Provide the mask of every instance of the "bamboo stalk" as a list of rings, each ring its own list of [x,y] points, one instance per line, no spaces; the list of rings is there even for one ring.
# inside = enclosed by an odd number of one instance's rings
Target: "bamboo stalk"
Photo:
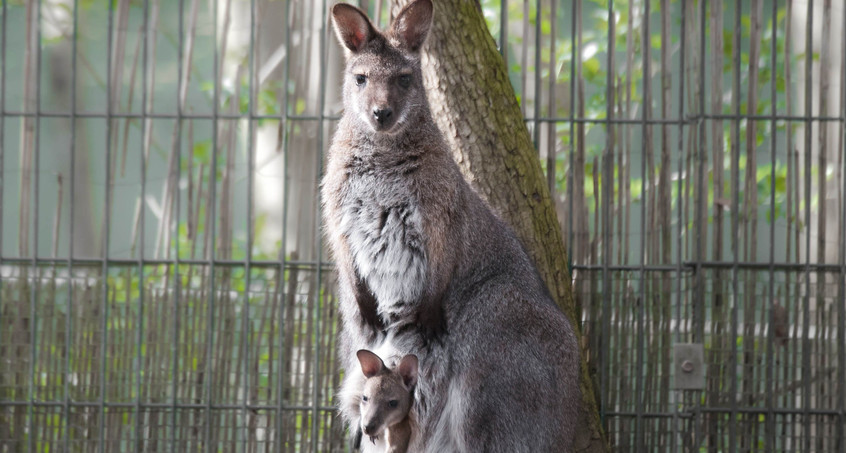
[[[671,178],[670,133],[669,124],[663,123],[661,130],[661,163],[659,175],[659,194],[661,215],[661,264],[669,265],[672,261],[672,238],[671,221],[672,217],[671,186],[672,182]],[[670,92],[672,88],[671,51],[670,0],[661,0],[661,100],[661,119],[669,119],[672,101]],[[661,286],[659,324],[659,349],[662,353],[656,357],[667,357],[671,348],[670,330],[671,278],[670,273],[661,273]],[[665,389],[669,388],[670,366],[669,360],[660,360],[660,388]],[[668,442],[667,418],[661,418],[658,422],[659,441],[662,445]],[[661,391],[659,401],[659,408],[663,409],[668,407],[669,395],[667,391]]]
[[[620,151],[615,152],[617,171],[617,193],[616,202],[614,210],[615,215],[619,219],[616,223],[616,232],[619,244],[616,250],[616,263],[621,264],[628,264],[624,259],[624,253],[622,244],[624,237],[625,210],[628,203],[628,194],[626,193],[627,179],[625,172],[627,162],[625,153],[626,147],[624,132],[625,126],[617,124],[615,134],[617,147]],[[624,80],[622,76],[615,77],[615,117],[626,119],[624,108]],[[617,293],[622,295],[623,279],[617,279],[618,283],[618,288]]]
[[[557,20],[556,9],[557,2],[553,0],[550,6],[550,36],[549,59],[548,91],[547,95],[548,101],[548,117],[556,117],[556,102],[555,92],[557,76],[557,68],[555,51],[556,47],[556,24]],[[547,123],[547,181],[549,192],[553,198],[557,194],[555,177],[556,171],[556,154],[557,142],[556,123]],[[613,74],[613,68],[608,70]],[[613,108],[613,101],[609,105]],[[508,24],[502,24],[503,28]]]
[[[186,240],[191,241],[193,247],[197,227],[195,222],[194,213],[194,194],[195,190],[194,171],[194,158],[195,160],[193,137],[193,122],[189,121],[187,129],[188,143],[187,173],[188,189],[187,187],[186,230]],[[201,181],[196,184],[201,186]]]
[[[826,176],[828,164],[828,122],[819,122],[818,174],[818,198],[817,221],[817,263],[825,263],[826,238],[827,200],[827,189]],[[831,54],[831,0],[824,0],[823,7],[823,16],[819,77],[819,115],[823,116],[828,114],[829,107],[830,85],[829,77]],[[817,304],[820,308],[824,306],[826,276],[825,272],[820,272],[817,277]]]
[[[195,206],[197,207],[194,212],[189,214],[193,219],[193,225],[195,225],[195,233],[191,241],[191,250],[190,255],[193,260],[196,256],[196,250],[199,234],[199,227],[200,211],[203,204],[203,198],[204,194],[203,189],[203,176],[205,172],[205,163],[201,163],[199,169],[197,179],[197,193]],[[204,239],[209,233],[210,224],[204,223],[205,229],[203,237]],[[214,189],[211,186],[211,181],[210,179],[208,184],[209,192]]]
[[[589,248],[590,240],[587,226],[588,212],[585,190],[585,174],[586,152],[585,139],[586,135],[584,123],[580,122],[576,125],[576,152],[574,166],[575,170],[574,193],[574,212],[578,213],[574,228],[576,232],[572,259],[574,263],[586,263],[590,251]],[[577,102],[576,118],[585,118],[585,83],[582,60],[583,31],[581,21],[576,21],[577,35],[576,61],[572,64],[576,64]],[[579,287],[575,298],[577,302],[577,313],[582,311],[581,302],[584,297],[585,291],[584,282]],[[581,0],[576,0],[575,8],[577,17],[581,17],[582,5]]]
[[[528,73],[528,56],[529,52],[528,47],[528,32],[524,34],[521,45],[521,85],[520,104],[522,112],[522,117],[526,118],[528,109],[527,97],[529,92],[527,85]],[[529,23],[530,8],[528,0],[523,0],[522,30],[531,30]]]
[[[793,126],[789,122],[786,126],[786,148],[785,152],[787,161],[786,176],[787,185],[786,192],[786,213],[787,225],[785,257],[788,262],[792,257],[791,247],[794,230],[796,235],[795,246],[797,253],[795,262],[798,262],[799,243],[798,238],[799,225],[798,220],[798,194],[797,194],[794,208],[794,191],[798,189],[798,162],[793,158],[796,154],[793,139]],[[792,57],[792,0],[786,1],[784,51],[785,107],[785,112],[788,116],[792,115],[792,91],[791,66],[794,61]],[[785,276],[785,287],[784,306],[789,320],[791,307],[798,308],[798,298],[793,289],[799,287],[793,283],[796,277],[793,273]],[[783,361],[781,368],[781,374],[785,382],[792,380],[797,349],[795,341],[791,347],[782,353]],[[783,394],[779,403],[786,407],[790,401],[791,395]],[[792,338],[796,338],[795,335],[798,324],[798,317],[794,316],[792,324],[794,329]],[[788,433],[787,423],[783,423],[781,433],[785,438]]]
[[[57,180],[58,190],[56,212],[54,219],[53,240],[53,246],[52,255],[55,259],[58,255],[58,251],[60,234],[61,219],[63,200],[63,179],[62,174],[60,171],[57,175]],[[55,273],[55,265],[54,269],[53,282],[56,278]]]
[[[35,117],[27,116],[22,119],[20,158],[20,183],[18,233],[18,245],[20,257],[24,257],[29,254],[30,210],[30,201],[32,186],[32,179],[35,139]],[[26,37],[24,47],[23,83],[23,109],[28,112],[34,112],[39,108],[36,104],[36,87],[38,79],[35,75],[39,45],[38,38],[38,18],[36,14],[36,2],[27,2],[25,14],[26,28]]]
[[[602,357],[599,356],[600,346],[600,336],[597,332],[601,330],[598,327],[602,325],[599,321],[601,304],[598,299],[599,290],[598,271],[589,271],[589,293],[584,293],[582,299],[589,304],[586,309],[589,313],[589,318],[596,328],[588,330],[588,337],[590,340],[590,351],[588,363],[590,368],[601,367],[601,361]],[[598,156],[594,156],[592,164],[593,206],[594,220],[593,224],[595,229],[593,238],[590,242],[589,253],[589,260],[590,264],[596,264],[598,261],[598,252],[601,239],[599,235],[600,217],[600,199],[601,191],[599,183],[599,161]]]
[[[149,41],[144,50],[149,53],[147,60],[149,62],[144,69],[148,71],[146,93],[146,104],[142,110],[144,113],[153,112],[154,108],[154,96],[156,84],[156,65],[157,39],[155,39],[158,33],[159,0],[152,1],[152,11],[148,27],[147,37]],[[150,152],[153,139],[153,126],[155,123],[149,117],[145,117],[143,129],[144,134],[142,147],[144,156],[144,165],[146,166],[149,161]],[[142,200],[138,208],[143,209],[144,198],[142,193]],[[135,247],[135,243],[133,242],[133,251]]]
[[[809,261],[811,254],[811,243],[810,236],[812,219],[811,215],[812,187],[812,145],[813,123],[808,119],[804,122],[803,139],[803,193],[805,200],[804,228],[806,237],[805,252]],[[813,113],[813,101],[812,97],[813,87],[812,79],[813,69],[813,28],[814,6],[810,0],[807,5],[805,32],[804,97],[804,114],[809,118]],[[814,344],[810,337],[809,330],[812,316],[810,309],[812,277],[810,272],[806,271],[804,275],[805,297],[802,320],[803,325],[802,340],[802,376],[812,372]],[[815,428],[814,417],[805,415],[802,419],[803,448],[808,451],[811,447],[811,434]],[[806,409],[811,407],[813,385],[809,382],[802,388],[802,408]]]
[[[746,126],[746,166],[742,223],[744,258],[753,262],[757,260],[757,212],[758,208],[757,193],[757,161],[756,157],[757,141],[757,123],[751,119]],[[752,395],[758,392],[760,379],[756,376],[755,323],[755,315],[759,305],[755,293],[757,274],[750,270],[746,275],[746,296],[744,302],[744,321],[743,358],[744,368],[742,384],[742,393],[747,401],[751,401]],[[758,73],[758,62],[760,51],[762,4],[761,0],[752,0],[750,15],[751,24],[748,74],[747,115],[755,114],[757,109]],[[750,448],[758,426],[757,417],[747,414],[744,418],[747,424],[747,435],[742,438],[741,448]]]
[[[284,295],[285,299],[285,308],[286,312],[284,316],[285,325],[283,331],[285,338],[284,344],[285,350],[283,353],[284,373],[280,373],[280,378],[284,381],[282,386],[283,390],[282,401],[293,402],[300,402],[298,401],[293,401],[294,396],[294,390],[297,383],[296,376],[296,372],[293,366],[295,362],[293,358],[294,344],[294,331],[296,323],[296,293],[299,276],[297,268],[291,268],[288,272],[287,288]],[[294,422],[295,414],[288,412],[283,414],[284,418],[287,423],[283,423],[284,431],[283,436],[285,446],[293,442],[296,427]],[[299,257],[298,252],[292,251],[290,255],[290,260],[297,260]],[[286,379],[286,374],[290,374],[290,379]]]
[[[109,73],[108,96],[109,101],[107,122],[110,128],[115,131],[119,131],[118,120],[112,117],[113,113],[119,112],[124,63],[126,47],[126,22],[128,18],[128,0],[119,0],[117,6],[117,20],[112,30],[109,30],[107,39],[116,43],[112,46],[108,69]],[[109,163],[108,172],[104,210],[109,211],[114,201],[114,193],[118,158],[107,159],[117,147],[119,137],[117,132],[109,134],[109,141],[106,145],[106,158]],[[111,226],[108,222],[109,217],[104,215],[101,220],[100,234],[105,236]],[[102,250],[100,254],[105,257],[107,244],[101,241]]]
[[[836,171],[836,176],[837,187],[846,187],[843,183],[844,173],[844,149],[844,136],[843,129],[845,123],[841,121],[838,127],[837,138],[838,136],[838,144],[836,150],[838,157]],[[837,199],[838,213],[838,219],[840,219],[840,229],[846,229],[846,212],[843,212],[844,202],[843,204],[844,191],[835,189]],[[846,111],[844,108],[846,101],[843,94],[846,93],[846,80],[840,76],[840,99],[839,112]],[[846,57],[841,56],[841,61],[840,74],[846,73]],[[846,47],[841,43],[841,52],[846,54]],[[842,25],[846,28],[846,22]]]
[[[719,400],[720,390],[725,384],[723,380],[724,374],[725,349],[728,343],[725,339],[726,312],[723,301],[724,287],[723,273],[719,270],[714,270],[714,294],[711,307],[712,325],[712,336],[718,347],[709,349],[708,372],[706,404],[715,407]],[[714,212],[714,242],[712,254],[714,261],[721,261],[723,256],[723,213],[725,209],[724,196],[724,169],[723,122],[716,118],[711,124],[712,173],[714,192],[713,206]],[[723,23],[723,0],[713,0],[711,4],[710,27],[710,37],[711,57],[710,61],[711,101],[710,111],[714,114],[722,112]],[[706,431],[708,451],[714,453],[718,452],[718,414],[708,414]]]
[[[828,164],[828,132],[829,124],[821,121],[818,126],[819,134],[818,165],[818,198],[817,221],[817,263],[825,263],[826,255],[827,187],[826,181]],[[828,98],[830,94],[830,79],[829,75],[831,55],[831,0],[823,0],[823,16],[820,59],[819,60],[819,115],[823,116],[828,114],[829,108]],[[826,359],[828,352],[827,344],[828,338],[827,331],[826,300],[826,291],[827,275],[822,271],[817,274],[816,305],[818,315],[817,328],[823,330],[816,340],[818,344],[817,368],[821,370],[827,366]],[[832,407],[831,397],[824,380],[819,383],[817,392],[812,393],[816,396],[818,407]],[[827,435],[832,435],[832,426],[819,416],[817,423],[822,426],[823,436],[817,436],[817,448],[825,448],[823,438]]]
[[[631,159],[632,125],[626,122],[625,129],[624,145],[625,153],[625,179],[624,188],[626,204],[624,217],[625,219],[625,228],[623,236],[623,248],[624,252],[623,263],[628,264],[629,260],[632,198],[630,168]],[[633,18],[637,10],[631,1],[629,5],[626,38],[626,64],[625,87],[625,117],[630,120],[635,120],[635,112],[632,106],[632,98],[634,66],[633,64],[634,56],[634,31]]]
[[[131,113],[133,103],[138,62],[141,51],[141,45],[143,40],[139,38],[136,43],[130,75],[129,89],[127,107],[127,111]],[[135,122],[130,118],[126,118],[124,123],[123,134],[121,169],[120,173],[122,177],[125,176],[125,169],[127,158],[128,147],[129,127]],[[144,29],[142,24],[139,28],[138,32],[139,36],[143,36]]]

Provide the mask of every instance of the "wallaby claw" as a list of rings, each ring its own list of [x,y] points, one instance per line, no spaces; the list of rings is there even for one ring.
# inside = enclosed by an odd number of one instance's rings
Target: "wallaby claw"
[[[355,432],[351,437],[350,441],[351,445],[351,450],[356,451],[360,449],[361,442],[363,434],[362,430],[359,426],[355,431]]]

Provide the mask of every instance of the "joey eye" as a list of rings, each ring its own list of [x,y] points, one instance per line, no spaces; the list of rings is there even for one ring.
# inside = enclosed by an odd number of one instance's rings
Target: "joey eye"
[[[365,402],[369,401],[368,400],[368,397],[364,395],[362,397],[362,401]]]
[[[408,88],[410,86],[411,82],[411,75],[407,74],[404,74],[399,76],[398,82],[400,86],[404,88]]]
[[[389,403],[388,403],[391,408],[395,408],[398,407],[398,401],[396,400],[390,400]]]
[[[355,75],[355,82],[357,86],[362,87],[366,84],[367,77],[365,75],[357,74],[359,75]]]

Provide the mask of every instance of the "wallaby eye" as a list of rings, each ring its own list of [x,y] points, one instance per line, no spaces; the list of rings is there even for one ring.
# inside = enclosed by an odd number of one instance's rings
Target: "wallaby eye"
[[[411,82],[411,75],[407,74],[402,74],[404,75],[400,75],[398,81],[400,86],[404,88],[408,88],[410,86]]]
[[[362,87],[366,84],[367,79],[365,75],[357,74],[359,75],[355,75],[355,82],[357,86]]]
[[[398,407],[398,401],[396,400],[390,400],[389,402],[389,406],[392,408],[394,408]]]
[[[364,395],[362,397],[362,401],[365,402],[369,401],[368,400],[368,397]]]

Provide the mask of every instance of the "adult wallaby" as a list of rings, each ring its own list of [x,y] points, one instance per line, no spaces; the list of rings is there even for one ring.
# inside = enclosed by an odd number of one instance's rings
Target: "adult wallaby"
[[[432,0],[416,0],[404,8],[382,34],[361,10],[343,3],[332,7],[333,24],[346,56],[343,93],[345,110],[329,151],[322,187],[326,232],[339,273],[341,325],[339,356],[347,372],[338,396],[342,416],[355,432],[361,417],[360,396],[366,379],[357,365],[355,350],[377,350],[390,366],[408,353],[419,358],[419,373],[412,413],[417,423],[410,442],[410,452],[569,452],[579,406],[578,345],[570,323],[555,304],[520,242],[466,182],[432,119],[423,85],[420,54],[433,18]],[[384,451],[384,445],[361,442],[364,451]]]
[[[411,435],[411,421],[408,415],[413,402],[413,389],[417,381],[418,359],[414,354],[405,355],[394,370],[387,368],[379,356],[369,350],[359,350],[357,354],[362,372],[366,378],[360,402],[361,417],[360,430],[374,442],[384,434],[384,439],[387,444],[386,453],[406,453]]]

